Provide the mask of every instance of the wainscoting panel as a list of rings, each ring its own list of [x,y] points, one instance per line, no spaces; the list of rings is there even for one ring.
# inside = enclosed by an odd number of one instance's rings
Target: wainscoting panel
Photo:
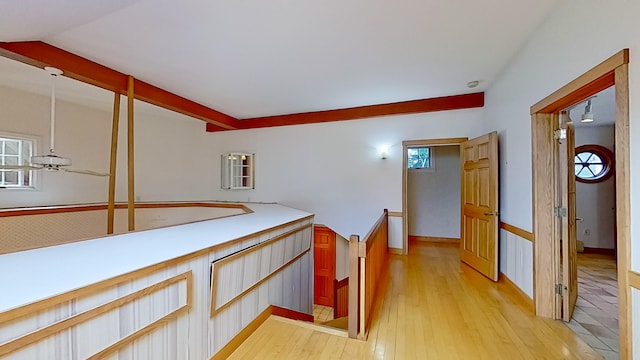
[[[510,232],[500,228],[500,271],[525,293],[533,299],[533,243],[528,240]]]

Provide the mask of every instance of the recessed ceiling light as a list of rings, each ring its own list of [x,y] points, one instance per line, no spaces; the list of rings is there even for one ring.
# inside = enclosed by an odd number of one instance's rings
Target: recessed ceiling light
[[[478,86],[479,85],[479,81],[475,80],[476,81],[471,81],[467,83],[467,87],[470,88],[474,88]]]

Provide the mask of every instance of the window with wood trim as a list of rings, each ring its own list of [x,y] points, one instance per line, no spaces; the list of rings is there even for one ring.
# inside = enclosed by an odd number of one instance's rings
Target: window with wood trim
[[[407,149],[407,166],[408,170],[415,171],[434,171],[435,167],[434,160],[433,148],[428,146],[423,146],[421,147],[411,147]]]
[[[584,145],[576,147],[574,161],[576,181],[587,183],[595,183],[604,181],[610,177],[613,173],[613,153],[608,149],[602,146],[593,144],[591,145]]]
[[[35,139],[19,135],[0,133],[0,165],[8,167],[16,167],[28,165],[31,157],[34,153]],[[34,170],[4,168],[6,169],[0,169],[0,188],[34,188]]]
[[[221,155],[221,188],[229,190],[242,190],[253,189],[255,188],[254,175],[254,164],[255,154],[245,153],[230,153]]]

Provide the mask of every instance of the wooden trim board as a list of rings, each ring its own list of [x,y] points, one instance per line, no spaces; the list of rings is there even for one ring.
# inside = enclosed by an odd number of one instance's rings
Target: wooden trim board
[[[535,312],[535,307],[534,300],[530,297],[519,287],[504,274],[505,273],[499,272],[499,279],[498,283],[505,287],[526,305],[527,309],[529,309],[532,313]]]
[[[209,359],[214,360],[222,360],[228,358],[253,332],[272,315],[274,315],[289,319],[296,320],[310,321],[313,322],[313,315],[303,313],[288,309],[283,308],[273,305],[271,305],[262,312],[221,349]],[[304,324],[306,323],[298,323],[298,325]],[[310,316],[311,320],[308,320]]]
[[[389,211],[388,214],[388,216],[393,217],[403,217],[403,212]]]
[[[437,237],[423,236],[419,236],[409,235],[409,241],[417,241],[435,243],[451,243],[456,244],[460,242],[460,238],[451,238]]]
[[[225,243],[216,245],[160,263],[153,265],[127,273],[86,286],[44,299],[0,313],[0,323],[7,322],[20,317],[43,310],[72,299],[83,296],[89,296],[97,293],[106,288],[150,274],[181,263],[216,250],[232,246],[238,243],[264,234],[282,229],[297,223],[308,221],[314,215],[309,216],[241,237],[231,240]]]
[[[629,270],[628,272],[629,282],[629,286],[634,288],[640,290],[640,273],[634,272],[636,271]]]
[[[404,254],[403,249],[399,248],[388,248],[388,250],[389,254],[396,255],[402,255]]]
[[[384,116],[454,110],[483,107],[484,105],[484,92],[475,93],[440,97],[399,102],[320,111],[271,116],[241,119],[238,123],[240,129],[246,129],[319,123],[360,119]],[[207,126],[207,131],[215,131],[212,126],[211,129]]]
[[[211,275],[211,297],[210,316],[212,317],[233,303],[247,293],[251,291],[270,278],[306,254],[310,252],[312,244],[311,238],[308,247],[301,249],[300,253],[296,254],[293,258],[282,264],[250,286],[242,290],[234,296],[221,304],[216,304],[217,293],[217,289],[220,282],[218,278],[219,269],[225,264],[238,258],[243,257],[264,247],[276,242],[287,238],[298,233],[313,227],[312,223],[307,225],[294,229],[276,237],[258,244],[214,262],[211,264],[212,268]]]
[[[618,280],[619,296],[619,351],[621,358],[631,358],[633,353],[632,347],[633,343],[631,331],[632,322],[630,289],[629,285],[631,226],[630,201],[629,88],[628,70],[629,50],[624,49],[609,58],[531,107],[532,130],[533,202],[533,227],[535,236],[534,257],[534,296],[537,315],[554,318],[558,317],[559,302],[554,290],[555,285],[559,280],[559,239],[554,230],[553,208],[555,203],[556,180],[554,166],[555,162],[553,132],[559,111],[569,106],[597,93],[611,85],[615,85],[616,97],[615,141],[616,173],[616,216]]]
[[[531,232],[522,229],[504,222],[500,222],[500,228],[524,239],[529,241],[534,242],[534,234]]]
[[[73,327],[146,296],[182,281],[186,281],[187,293],[186,304],[172,311],[168,316],[184,309],[188,310],[191,306],[192,302],[192,296],[193,276],[191,270],[156,283],[144,288],[103,304],[82,312],[78,313],[19,337],[11,340],[0,345],[0,356],[4,356],[31,344],[37,342],[67,329]],[[114,345],[122,346],[132,340],[133,338],[128,341],[122,341],[136,334],[135,333],[145,329],[140,329],[127,337],[122,339]],[[101,353],[113,347],[112,346],[100,352]],[[115,346],[112,351],[114,351],[119,347]],[[153,322],[147,326],[153,325]]]

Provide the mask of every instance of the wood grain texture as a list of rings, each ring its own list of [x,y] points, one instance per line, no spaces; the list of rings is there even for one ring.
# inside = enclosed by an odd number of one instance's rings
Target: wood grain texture
[[[628,276],[631,269],[631,212],[630,197],[631,193],[630,184],[630,133],[629,128],[630,124],[629,111],[629,72],[628,65],[626,63],[615,69],[616,110],[615,131],[615,156],[616,172],[615,176],[616,190],[616,218],[618,285],[619,291],[618,303],[619,307],[619,335],[620,339],[619,352],[623,357],[631,358],[634,352],[632,335],[633,313],[631,308],[632,300],[632,294],[630,289]]]
[[[615,69],[629,62],[629,49],[623,49],[577,78],[535,104],[530,109],[530,114],[541,113],[553,113],[565,109],[571,105],[576,104],[597,93],[615,84],[614,73]]]
[[[500,272],[499,277],[499,283],[505,285],[503,286],[509,287],[511,292],[521,298],[522,302],[527,305],[526,306],[527,311],[535,312],[535,305],[533,299],[531,298],[516,285],[512,280],[507,277],[504,273]]]
[[[40,41],[30,41],[28,42],[0,42],[0,55],[20,62],[41,68],[45,66],[53,66],[62,70],[66,76],[104,89],[122,94],[126,94],[128,86],[128,76],[122,73],[82,57]],[[189,116],[205,121],[213,127],[223,130],[236,128],[238,120],[217,110],[207,107],[139,80],[135,80],[136,98],[142,101]]]
[[[533,242],[535,241],[534,234],[530,232],[504,222],[500,222],[500,228],[520,237],[526,240]]]
[[[465,266],[461,267],[457,247],[417,242],[411,246],[408,256],[390,256],[390,280],[381,295],[367,340],[363,341],[330,335],[308,327],[298,327],[291,322],[281,322],[270,318],[237,349],[228,359],[378,359],[393,360],[416,359],[599,359],[603,358],[561,322],[535,316],[523,299],[512,291],[512,287],[502,283],[494,283]],[[463,311],[471,307],[477,311]]]
[[[117,91],[114,95],[114,100],[112,120],[111,145],[110,150],[110,159],[109,182],[107,208],[107,234],[113,234],[114,230],[115,204],[116,173],[117,167],[117,158],[118,136],[119,125],[120,105],[121,95]]]
[[[536,241],[534,248],[534,298],[536,306],[536,315],[545,317],[556,318],[558,312],[555,285],[558,281],[558,274],[556,266],[558,262],[559,244],[555,242],[555,220],[554,214],[555,180],[556,176],[555,165],[553,132],[555,128],[554,121],[556,117],[551,114],[536,113],[532,117],[532,155],[533,177],[533,227]]]
[[[349,298],[349,277],[339,281],[336,279],[334,283],[334,295],[333,314],[334,319],[337,318],[348,316]]]
[[[192,275],[191,271],[172,277],[112,301],[103,304],[86,311],[73,315],[49,325],[36,330],[0,345],[0,357],[9,354],[22,348],[87,321],[139,299],[174,284],[184,281],[186,282],[187,292],[190,293],[189,289],[193,286]],[[191,305],[191,298],[187,296],[187,303],[175,311],[181,310],[184,308],[188,309]]]
[[[353,339],[357,338],[359,331],[358,327],[359,323],[359,296],[360,292],[359,288],[360,280],[360,268],[359,261],[360,263],[359,250],[359,235],[351,235],[349,241],[349,277],[351,285],[349,288],[348,325],[348,336]]]
[[[484,92],[476,93],[441,97],[400,102],[321,111],[262,117],[238,120],[239,128],[246,129],[305,124],[350,120],[394,115],[452,110],[475,108],[484,106]],[[208,126],[206,131],[217,131],[213,128]]]
[[[135,142],[134,131],[135,127],[134,118],[135,114],[134,107],[135,87],[134,89],[135,80],[133,76],[128,76],[127,99],[127,188],[128,210],[128,231],[135,231],[135,212],[134,208],[135,198],[135,166],[134,162],[135,158],[134,149]]]

